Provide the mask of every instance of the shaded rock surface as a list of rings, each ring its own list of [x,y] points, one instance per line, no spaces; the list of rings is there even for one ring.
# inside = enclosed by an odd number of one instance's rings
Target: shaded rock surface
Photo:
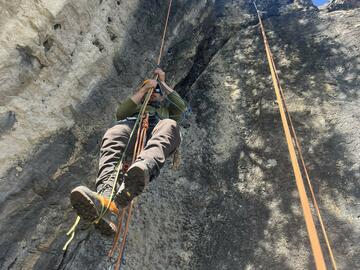
[[[174,1],[162,66],[167,71],[167,80],[191,105],[193,113],[183,131],[182,166],[177,173],[165,168],[138,201],[132,222],[126,252],[126,269],[313,269],[314,265],[289,158],[254,9],[250,1],[182,1]],[[144,58],[156,59],[160,43],[160,38],[167,6],[161,1],[101,1],[97,0],[63,1],[27,1],[0,2],[0,79],[1,83],[0,94],[0,269],[104,269],[109,266],[106,256],[113,240],[102,236],[93,228],[83,224],[66,254],[61,249],[66,240],[65,233],[75,219],[68,197],[70,190],[80,184],[93,186],[96,174],[99,143],[106,129],[113,125],[116,105],[136,88],[144,78],[151,76],[151,66]],[[336,11],[318,10],[308,0],[257,0],[259,8],[263,11],[264,22],[288,103],[310,172],[339,269],[359,269],[360,220],[359,216],[360,140],[358,133],[360,122],[359,78],[360,12],[356,4]],[[327,8],[332,9],[342,1],[332,1]]]
[[[340,10],[346,10],[350,9],[359,8],[360,6],[360,2],[356,0],[331,0],[329,4],[328,3],[327,8],[329,11]]]

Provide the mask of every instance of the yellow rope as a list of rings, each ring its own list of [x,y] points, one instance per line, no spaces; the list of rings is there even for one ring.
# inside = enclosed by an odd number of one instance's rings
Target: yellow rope
[[[63,251],[65,251],[73,239],[75,234],[75,230],[80,221],[80,216],[77,216],[75,223],[73,225],[66,234],[67,236],[71,235],[70,236],[68,240],[65,244],[63,248]]]

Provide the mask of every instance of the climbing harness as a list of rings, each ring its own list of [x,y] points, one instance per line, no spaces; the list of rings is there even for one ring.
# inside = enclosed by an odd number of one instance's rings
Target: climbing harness
[[[308,197],[307,196],[303,179],[298,160],[298,155],[301,161],[301,165],[306,177],[312,200],[321,228],[325,240],[332,265],[335,270],[337,269],[335,260],[325,228],[320,212],[309,176],[302,153],[299,141],[298,141],[290,113],[287,107],[283,90],[281,86],[274,60],[270,48],[265,32],[265,29],[258,9],[255,2],[254,3],[259,21],[261,31],[272,79],[283,126],[293,168],[297,187],[299,194],[305,221],[315,261],[316,269],[320,270],[327,269],[324,259],[316,228],[312,216]],[[289,124],[291,128],[290,131]]]
[[[98,223],[100,219],[104,216],[109,209],[112,202],[115,196],[115,191],[120,175],[122,179],[121,184],[123,184],[123,178],[129,166],[124,166],[127,152],[132,139],[137,129],[137,137],[133,153],[132,163],[134,163],[140,153],[145,146],[146,138],[146,134],[149,127],[149,114],[144,112],[149,102],[152,93],[155,89],[150,89],[146,95],[136,119],[127,144],[117,165],[113,173],[110,177],[115,177],[115,179],[107,206],[103,208],[100,215],[93,223]],[[114,238],[112,247],[108,255],[109,261],[117,250],[118,257],[117,258],[114,270],[119,270],[124,259],[124,251],[127,240],[127,236],[131,218],[134,203],[133,199],[129,206],[123,209],[118,215],[118,222],[117,231]],[[156,67],[159,67],[163,51],[168,23],[172,2],[172,0],[169,0],[167,14],[164,27],[159,54],[157,61]],[[71,241],[74,237],[76,228],[81,218],[78,216],[74,224],[67,233],[70,237],[62,249],[65,251]],[[118,248],[121,232],[122,234],[120,247]],[[156,75],[154,80],[158,80],[158,75]],[[123,231],[123,224],[125,221],[125,227]]]

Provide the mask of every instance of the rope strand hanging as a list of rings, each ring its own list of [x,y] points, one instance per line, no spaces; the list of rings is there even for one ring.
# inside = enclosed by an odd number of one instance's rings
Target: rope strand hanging
[[[127,169],[125,166],[125,162],[126,154],[130,145],[130,142],[134,135],[137,128],[138,130],[132,162],[133,164],[144,147],[146,142],[146,132],[149,126],[148,121],[148,114],[145,115],[146,108],[154,89],[150,89],[147,93],[140,109],[127,143],[119,161],[112,175],[110,176],[115,178],[110,197],[105,208],[104,206],[97,219],[91,222],[97,224],[110,208],[115,196],[115,189],[118,183],[118,179],[120,178],[120,173],[125,173]],[[124,251],[127,240],[127,236],[131,218],[133,205],[134,205],[134,199],[130,204],[130,205],[118,213],[118,222],[117,231],[114,238],[112,247],[108,254],[109,261],[111,260],[119,244],[121,232],[122,233],[121,244],[118,250],[118,256],[114,270],[119,270],[124,256]],[[157,60],[157,66],[161,65],[160,64],[164,47],[168,23],[172,4],[172,0],[169,0],[165,22],[161,40],[160,51]],[[68,239],[63,248],[64,251],[66,251],[75,234],[76,228],[81,218],[77,216],[75,223],[67,233]],[[122,226],[125,221],[125,229],[122,231]],[[158,75],[156,75],[154,79],[158,80]],[[110,266],[111,270],[112,266]]]
[[[316,212],[321,228],[327,247],[331,261],[334,270],[337,270],[337,267],[330,243],[325,227],[319,207],[316,198],[306,165],[304,159],[301,148],[300,143],[296,135],[296,134],[292,119],[286,104],[283,90],[280,84],[279,85],[280,92],[283,102],[284,100],[284,106],[290,125],[293,138],[295,143],[296,149],[300,159],[303,170],[304,171],[307,182],[311,196],[312,202]],[[276,71],[276,67],[270,50],[272,65]],[[278,77],[278,74],[276,73],[277,80],[280,81]]]
[[[118,256],[114,270],[118,270],[120,269],[123,258],[125,246],[126,245],[128,232],[134,203],[134,199],[127,208],[122,210],[119,216],[118,229],[113,242],[113,245],[109,253],[109,258],[112,257],[118,245],[119,240],[119,236],[122,231],[122,225],[126,211],[125,228],[123,232],[122,237],[121,244],[118,250]],[[138,115],[137,122],[140,118],[141,124],[139,125],[137,137],[134,149],[134,154],[132,159],[132,163],[134,163],[145,145],[146,139],[146,135],[149,125],[148,121],[149,115],[145,113],[146,108],[149,101],[152,93],[154,89],[150,89],[147,94]],[[169,0],[166,19],[162,36],[160,49],[159,54],[157,61],[158,67],[160,64],[164,46],[166,33],[172,4],[172,0]],[[138,125],[134,125],[132,134],[137,126]],[[157,74],[154,79],[157,80],[158,76]],[[119,173],[118,171],[117,176],[118,178]],[[116,184],[117,177],[115,182]]]
[[[314,222],[312,216],[310,207],[298,161],[297,154],[298,153],[303,170],[305,173],[310,192],[312,197],[312,201],[318,217],[328,250],[331,261],[334,269],[337,269],[336,264],[323,222],[307,170],[303,157],[299,141],[298,141],[291,117],[285,101],[284,93],[277,73],[275,64],[265,32],[264,26],[261,19],[259,11],[254,1],[255,7],[259,21],[262,36],[265,47],[267,57],[278,104],[286,139],[295,176],[297,188],[298,188],[301,203],[309,237],[314,256],[316,267],[318,269],[326,269],[326,265],[324,259],[321,247]],[[291,127],[291,132],[289,128],[289,122]],[[295,150],[296,147],[297,153]]]

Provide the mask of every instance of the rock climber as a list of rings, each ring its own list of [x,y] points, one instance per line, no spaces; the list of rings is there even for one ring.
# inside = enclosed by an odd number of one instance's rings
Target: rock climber
[[[120,208],[126,207],[133,199],[141,193],[150,181],[157,177],[167,158],[176,150],[180,143],[180,129],[177,123],[187,108],[186,104],[177,92],[172,89],[165,81],[165,72],[157,67],[153,73],[158,76],[158,80],[146,80],[140,88],[118,106],[116,116],[117,122],[114,126],[107,130],[102,140],[100,152],[99,168],[96,183],[96,193],[85,186],[79,186],[72,190],[70,197],[72,206],[80,217],[91,222],[98,220],[96,227],[104,234],[112,234],[116,232],[116,214]],[[115,180],[114,170],[122,155],[128,141],[145,96],[150,89],[154,89],[146,109],[149,114],[149,126],[146,143],[136,160],[128,169],[124,177],[124,183],[121,187]],[[136,135],[129,142],[129,151],[126,156],[131,157],[135,143]],[[114,186],[115,194],[112,201],[109,201]],[[106,214],[101,213],[108,207]]]

